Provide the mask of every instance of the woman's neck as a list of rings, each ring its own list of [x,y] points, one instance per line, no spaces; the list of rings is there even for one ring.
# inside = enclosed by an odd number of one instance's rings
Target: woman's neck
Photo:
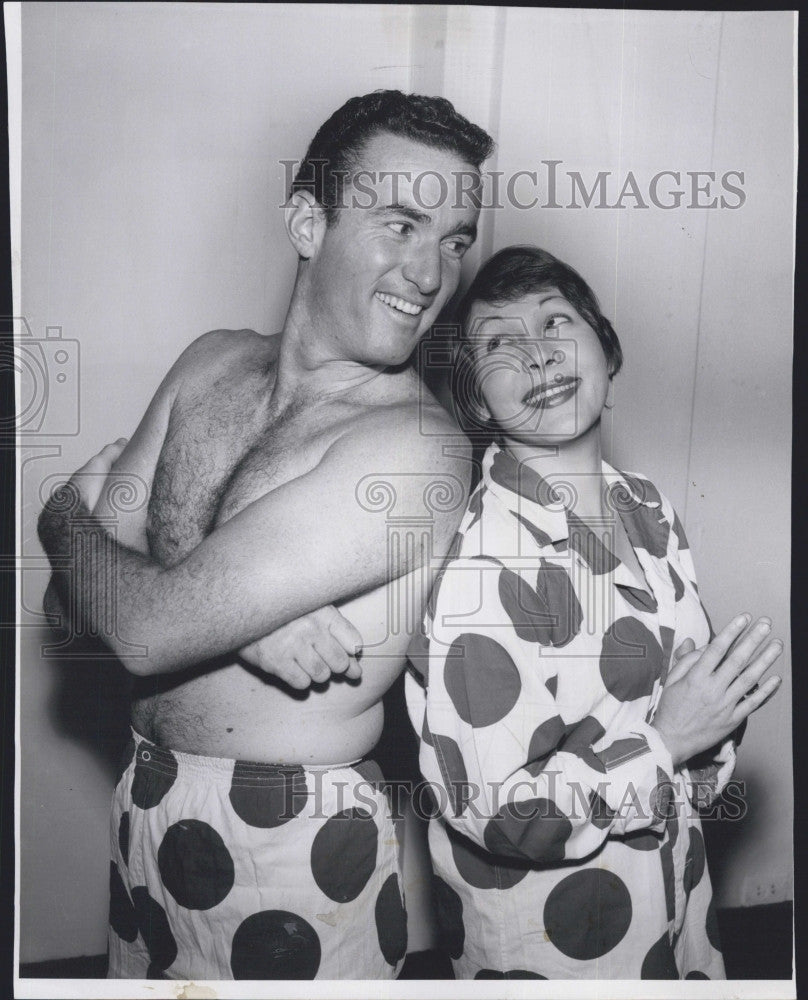
[[[601,517],[607,514],[603,485],[600,428],[599,423],[575,440],[545,447],[522,443],[506,437],[500,439],[501,445],[508,450],[520,464],[524,464],[553,486],[568,483],[573,487],[572,491],[562,490],[560,495],[576,498],[572,509],[579,518]]]

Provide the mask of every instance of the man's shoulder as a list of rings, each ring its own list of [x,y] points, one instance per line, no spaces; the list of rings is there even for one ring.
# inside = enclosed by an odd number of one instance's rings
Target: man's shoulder
[[[385,456],[390,463],[397,463],[407,467],[446,468],[460,462],[464,465],[469,465],[471,449],[468,439],[448,412],[430,397],[404,398],[384,404],[368,406],[353,419],[339,441],[341,447],[363,453],[371,452]]]
[[[279,347],[279,335],[267,336],[250,329],[214,329],[195,338],[182,352],[169,373],[178,382],[198,378],[218,373],[224,368],[241,363],[249,363],[260,356],[272,358],[277,355]]]
[[[420,407],[413,402],[400,401],[388,406],[371,406],[350,422],[323,459],[331,474],[353,484],[360,507],[371,512],[379,507],[396,511],[396,516],[429,516],[450,537],[466,504],[471,473],[470,444],[448,414],[433,412],[431,407]],[[436,539],[442,547],[446,540]]]

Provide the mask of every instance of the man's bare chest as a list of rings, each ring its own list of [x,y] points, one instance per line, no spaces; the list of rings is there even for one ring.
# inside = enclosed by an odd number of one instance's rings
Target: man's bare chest
[[[211,392],[175,404],[157,464],[148,507],[147,532],[151,553],[166,566],[183,559],[216,525],[232,517],[251,502],[314,468],[334,437],[322,417],[302,407],[292,408],[279,415],[273,414],[267,385],[248,379],[238,387],[226,384],[212,387]]]

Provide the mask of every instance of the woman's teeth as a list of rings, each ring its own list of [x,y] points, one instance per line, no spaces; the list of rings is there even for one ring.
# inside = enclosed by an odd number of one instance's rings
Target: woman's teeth
[[[397,310],[413,316],[419,315],[423,310],[423,306],[414,304],[400,298],[377,292],[376,297],[385,304]]]
[[[534,399],[548,400],[569,390],[571,386],[570,382],[565,384],[547,389],[538,394]]]

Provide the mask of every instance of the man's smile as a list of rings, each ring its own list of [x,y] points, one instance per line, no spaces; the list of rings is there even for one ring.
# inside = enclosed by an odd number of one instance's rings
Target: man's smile
[[[413,303],[399,297],[394,296],[381,292],[376,292],[375,296],[386,305],[400,312],[413,316],[418,316],[423,310],[425,306]]]

